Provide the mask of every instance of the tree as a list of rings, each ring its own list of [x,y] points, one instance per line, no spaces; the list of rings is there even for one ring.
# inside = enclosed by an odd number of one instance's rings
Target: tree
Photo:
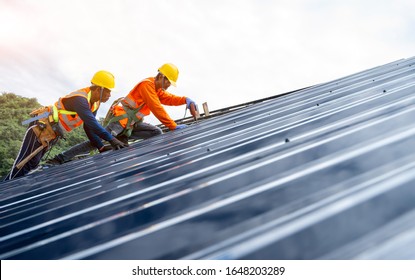
[[[24,119],[28,117],[29,113],[35,109],[42,106],[37,102],[36,98],[27,98],[21,97],[12,93],[3,93],[0,97],[0,171],[0,175],[6,175],[8,171],[9,171],[20,148],[21,143],[27,127],[22,126],[21,123]]]
[[[38,103],[37,98],[28,98],[19,96],[13,93],[2,93],[0,96],[0,177],[7,175],[10,170],[19,151],[27,126],[21,125],[21,122],[26,119],[30,118],[29,113],[43,105]],[[77,128],[65,135],[65,140],[61,140],[49,151],[49,158],[65,150],[74,145],[87,140],[87,138],[81,126]]]

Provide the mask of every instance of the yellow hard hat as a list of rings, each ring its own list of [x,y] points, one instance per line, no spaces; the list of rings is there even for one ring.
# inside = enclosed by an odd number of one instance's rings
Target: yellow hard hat
[[[115,82],[114,75],[111,73],[107,71],[103,70],[96,72],[91,80],[91,83],[95,85],[103,87],[109,89],[113,89],[115,86]]]
[[[167,77],[167,78],[173,86],[176,86],[177,78],[178,80],[179,71],[177,67],[173,64],[171,63],[168,63],[164,64],[157,70],[165,76]]]

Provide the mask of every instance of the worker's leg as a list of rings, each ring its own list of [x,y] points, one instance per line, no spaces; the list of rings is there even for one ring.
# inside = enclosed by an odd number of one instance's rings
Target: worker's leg
[[[92,151],[96,149],[96,147],[94,147],[90,141],[86,141],[72,147],[69,149],[57,155],[53,158],[47,161],[48,164],[62,164],[71,160],[76,156],[79,155],[90,153]],[[116,122],[109,124],[106,128],[107,131],[114,136],[116,136],[123,131],[124,128],[117,122]]]
[[[85,141],[83,142],[78,144],[65,151],[60,154],[56,155],[54,159],[58,159],[59,163],[63,163],[72,160],[75,156],[89,153],[95,149],[95,148],[91,143],[90,141]]]
[[[141,122],[142,123],[138,123],[134,124],[134,127],[132,132],[130,138],[135,139],[146,139],[162,134],[162,130],[158,127],[150,124]]]
[[[124,130],[124,129],[119,122],[111,122],[106,128],[106,129],[109,133],[115,137],[116,137],[121,134]]]
[[[45,148],[38,153],[22,167],[18,170],[17,166],[20,162],[26,158],[42,145],[38,142],[35,134],[31,126],[26,132],[20,150],[16,159],[12,167],[11,171],[5,179],[5,180],[9,180],[23,176],[27,174],[31,170],[35,169],[39,164],[43,156],[47,150],[47,148]]]

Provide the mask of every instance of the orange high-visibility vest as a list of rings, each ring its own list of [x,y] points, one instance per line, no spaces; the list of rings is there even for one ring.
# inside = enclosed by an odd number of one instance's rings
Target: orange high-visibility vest
[[[126,109],[134,110],[140,108],[138,112],[134,116],[139,120],[148,115],[152,112],[158,120],[170,129],[175,129],[176,123],[170,117],[165,110],[162,104],[174,106],[186,104],[186,98],[173,95],[164,90],[155,91],[155,80],[154,76],[149,78],[145,79],[138,83],[121,102],[122,106],[113,106],[113,116],[118,116],[126,114]],[[130,125],[127,117],[118,121],[125,128]]]
[[[91,96],[91,92],[89,87],[87,87],[71,93],[61,98],[55,103],[55,107],[57,108],[59,121],[63,128],[68,132],[77,127],[81,125],[83,122],[82,120],[76,112],[67,111],[62,101],[65,99],[70,98],[75,96],[79,96],[83,97],[87,99],[89,104]],[[90,105],[91,112],[95,112],[99,107],[99,102],[95,102],[92,106]]]

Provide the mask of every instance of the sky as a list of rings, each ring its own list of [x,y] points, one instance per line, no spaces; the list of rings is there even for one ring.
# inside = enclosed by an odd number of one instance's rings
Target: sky
[[[176,88],[170,87],[168,91],[176,95],[189,97],[199,104],[199,109],[203,112],[201,104],[207,101],[210,111],[326,82],[364,70],[415,55],[414,17],[415,1],[411,0],[308,0],[87,0],[0,0],[0,92],[12,92],[23,97],[35,97],[43,105],[51,105],[60,97],[78,89],[89,86],[93,74],[99,70],[106,70],[115,74],[116,88],[110,100],[100,108],[98,116],[104,116],[110,105],[115,99],[126,95],[142,79],[156,75],[159,67],[166,62],[173,63],[179,68],[180,73]],[[173,119],[183,118],[185,111],[185,106],[175,107],[166,106],[166,110]],[[156,125],[157,120],[152,116],[145,120]]]

